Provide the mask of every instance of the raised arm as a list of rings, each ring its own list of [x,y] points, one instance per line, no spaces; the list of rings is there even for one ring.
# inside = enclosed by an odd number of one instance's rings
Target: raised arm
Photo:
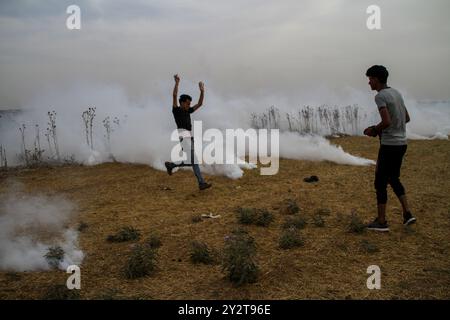
[[[173,107],[178,107],[177,96],[178,98],[178,87],[180,80],[180,79],[177,73],[175,76],[174,74],[175,85],[173,91]]]
[[[199,100],[197,104],[193,106],[194,111],[195,111],[200,107],[202,106],[204,97],[204,84],[203,82],[199,82],[200,95]]]

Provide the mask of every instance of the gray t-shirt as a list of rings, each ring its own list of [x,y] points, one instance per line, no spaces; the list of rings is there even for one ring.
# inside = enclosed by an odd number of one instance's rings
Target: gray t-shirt
[[[375,97],[375,101],[378,107],[379,108],[383,107],[387,107],[391,120],[391,125],[383,130],[381,136],[381,145],[407,145],[406,132],[406,108],[402,97],[400,93],[395,89],[389,87],[379,91]]]

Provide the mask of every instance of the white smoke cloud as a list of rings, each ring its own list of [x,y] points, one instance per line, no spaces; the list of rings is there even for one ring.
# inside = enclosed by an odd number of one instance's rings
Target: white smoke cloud
[[[294,159],[298,159],[316,161],[328,160],[339,164],[358,165],[358,166],[371,165],[376,163],[372,160],[371,160],[355,156],[345,152],[341,146],[332,145],[329,141],[322,137],[318,136],[300,136],[294,133],[284,133],[280,139],[280,152],[285,158]]]
[[[10,119],[0,119],[0,143],[5,146],[10,166],[19,163],[17,155],[21,153],[22,142],[18,128],[22,123],[26,124],[26,144],[28,149],[33,149],[36,123],[40,126],[40,141],[44,158],[51,156],[44,133],[48,123],[47,112],[54,109],[57,113],[56,122],[60,153],[66,156],[73,155],[76,161],[89,165],[109,161],[110,151],[117,161],[147,164],[159,170],[165,170],[164,162],[170,159],[171,150],[175,143],[170,140],[171,133],[176,128],[171,109],[171,96],[172,82],[158,84],[159,89],[149,98],[131,101],[123,90],[118,86],[87,83],[66,88],[55,88],[42,92],[26,106],[26,111]],[[267,111],[268,107],[274,105],[279,109],[280,117],[284,118],[287,113],[298,114],[299,108],[305,105],[310,105],[314,108],[326,104],[330,107],[358,104],[359,114],[365,114],[351,134],[361,135],[364,128],[379,121],[379,116],[371,94],[347,88],[340,95],[326,88],[295,97],[265,96],[250,98],[235,97],[229,100],[217,95],[207,86],[206,98],[203,107],[191,116],[193,120],[202,120],[204,129],[217,128],[223,131],[229,128],[250,128],[252,113],[260,114]],[[323,138],[289,133],[281,131],[280,136],[280,157],[318,161],[325,160],[341,164],[358,165],[369,165],[372,161],[352,156],[340,147],[332,145]],[[446,138],[450,130],[450,107],[442,105],[434,105],[424,106],[414,101],[406,101],[412,119],[408,126],[408,136],[413,139]],[[224,175],[231,178],[240,178],[243,173],[242,168],[251,166],[244,164],[203,166],[202,170],[209,174]],[[92,106],[96,107],[93,132],[94,150],[87,146],[84,125],[80,114]],[[112,123],[111,144],[109,148],[102,122],[107,117],[119,119],[119,125]],[[196,103],[198,87],[195,83],[184,80],[179,93],[190,93]]]
[[[50,267],[45,257],[49,247],[59,245],[64,251],[64,258],[59,264],[59,268],[66,269],[69,265],[82,263],[84,254],[78,247],[78,232],[72,229],[67,229],[66,225],[74,212],[74,205],[66,199],[57,196],[31,195],[22,193],[20,186],[16,184],[11,186],[9,192],[0,196],[0,270],[28,271],[37,270],[48,270]]]
[[[407,126],[407,136],[409,139],[422,140],[438,139],[447,140],[450,133],[450,102],[446,101],[435,101],[437,102],[429,101],[419,102],[407,99],[406,104],[411,117],[411,122]]]

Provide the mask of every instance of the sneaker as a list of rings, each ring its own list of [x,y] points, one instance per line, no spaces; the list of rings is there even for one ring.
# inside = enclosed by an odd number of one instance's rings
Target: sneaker
[[[389,231],[389,230],[388,226],[387,221],[383,224],[382,224],[378,222],[378,218],[376,218],[373,222],[367,225],[366,227],[368,230],[372,230],[376,231],[385,232]]]
[[[416,222],[416,218],[413,216],[412,215],[410,212],[405,212],[407,213],[403,214],[403,225],[406,226],[413,224]]]
[[[165,166],[167,170],[167,173],[170,175],[172,175],[172,171],[175,167],[175,165],[171,162],[165,162]]]
[[[199,185],[199,189],[201,190],[204,190],[211,187],[213,185],[209,183],[204,182],[206,183],[202,183]]]

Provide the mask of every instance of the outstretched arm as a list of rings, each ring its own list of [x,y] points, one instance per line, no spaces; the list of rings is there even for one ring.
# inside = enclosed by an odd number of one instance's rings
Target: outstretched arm
[[[193,106],[194,111],[195,111],[200,107],[202,106],[204,97],[204,84],[203,82],[199,82],[200,95],[199,100],[197,104]]]
[[[178,93],[178,87],[180,80],[180,79],[177,73],[175,76],[174,74],[175,85],[173,91],[173,107],[178,107],[177,101]]]

